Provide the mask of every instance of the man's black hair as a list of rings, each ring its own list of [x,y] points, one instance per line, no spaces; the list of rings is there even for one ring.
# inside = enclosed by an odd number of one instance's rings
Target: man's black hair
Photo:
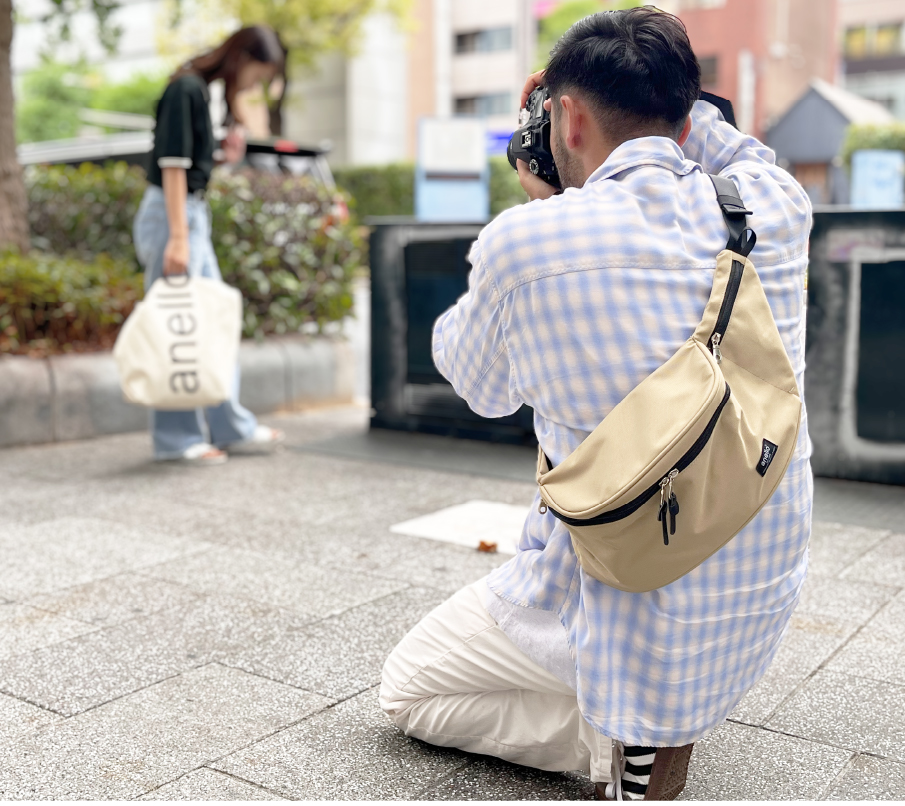
[[[602,126],[607,133],[622,140],[644,133],[646,129],[661,130],[670,136],[677,137],[700,92],[700,69],[683,24],[677,17],[647,6],[625,10],[596,13],[574,24],[562,37],[553,50],[545,74],[545,83],[554,99],[573,92],[579,94],[592,105]]]

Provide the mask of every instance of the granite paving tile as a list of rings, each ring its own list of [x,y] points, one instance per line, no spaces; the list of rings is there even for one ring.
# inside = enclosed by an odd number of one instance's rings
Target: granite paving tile
[[[824,670],[817,673],[783,705],[765,725],[769,728],[800,737],[855,751],[874,754],[905,762],[905,687]]]
[[[809,546],[809,566],[811,572],[827,576],[837,576],[884,539],[891,534],[888,530],[868,528],[845,524],[814,521]]]
[[[369,408],[361,405],[348,405],[346,406],[332,406],[325,408],[313,408],[299,412],[272,414],[260,419],[270,425],[282,429],[286,434],[286,445],[299,446],[307,443],[316,442],[341,434],[358,433],[367,430],[369,422]]]
[[[483,553],[471,548],[434,541],[424,540],[420,550],[397,557],[396,561],[381,567],[376,573],[382,576],[409,582],[416,586],[437,588],[450,595],[462,588],[484,577],[508,560],[511,556],[497,553]]]
[[[457,771],[450,777],[420,794],[419,799],[430,801],[539,801],[582,800],[589,799],[594,788],[588,777],[577,772],[567,773],[546,772],[485,757],[478,757],[476,761]]]
[[[409,630],[428,612],[447,598],[443,593],[433,590],[407,589],[296,631],[276,635],[269,643],[258,641],[233,654],[225,661],[283,682],[320,693],[337,700],[346,698],[379,683],[381,671],[387,656]]]
[[[60,616],[37,608],[24,605],[10,603],[0,605],[0,659],[29,652],[42,647],[58,643],[96,629],[91,625]]]
[[[139,800],[190,801],[225,801],[284,800],[278,796],[221,772],[205,767],[201,767],[142,796]]]
[[[60,720],[59,716],[39,707],[4,694],[0,694],[0,745],[21,734],[31,732]]]
[[[200,592],[231,595],[291,609],[312,618],[323,618],[407,587],[406,583],[316,566],[303,560],[284,556],[267,556],[258,552],[219,547],[213,550],[144,570],[143,574],[181,584]]]
[[[730,719],[752,725],[763,725],[786,698],[841,646],[857,630],[857,624],[850,622],[840,622],[796,611],[792,618],[790,627],[773,661],[762,678],[743,698],[730,715]]]
[[[139,465],[148,463],[151,458],[149,436],[145,433],[140,434],[130,433],[109,436],[99,439],[52,443],[3,449],[3,471],[12,477],[48,483],[123,473]]]
[[[245,529],[225,530],[211,540],[236,548],[243,548],[271,555],[283,555],[309,563],[338,569],[355,574],[370,574],[385,568],[392,568],[402,558],[425,550],[427,541],[422,538],[393,534],[386,530],[360,526],[355,529],[340,528],[333,524],[301,524],[297,520],[281,517],[247,519]]]
[[[849,751],[753,727],[728,722],[720,726],[704,739],[696,743],[689,768],[687,784],[679,800],[753,800],[757,801],[812,800],[819,798],[829,782],[841,771],[852,755]]]
[[[826,799],[852,801],[880,800],[905,801],[905,764],[893,761],[862,755],[858,755],[839,779],[835,781]]]
[[[894,534],[887,537],[862,556],[839,576],[847,579],[854,579],[901,588],[905,587],[905,534]]]
[[[359,695],[217,761],[210,766],[262,786],[287,798],[310,800],[376,800],[417,799],[431,784],[466,764],[466,755],[458,751],[441,749],[405,737],[387,718],[378,706],[376,690],[368,690]]]
[[[189,604],[92,632],[38,651],[0,661],[0,690],[67,716],[79,713],[189,669],[260,646],[278,645],[308,624],[303,616],[251,602],[223,597],[208,597]]]
[[[829,577],[814,573],[809,573],[805,582],[801,597],[795,613],[812,615],[816,617],[863,624],[870,618],[898,592],[896,587],[867,582]]]
[[[827,665],[830,670],[858,677],[871,678],[905,686],[905,592],[902,592],[879,612]]]
[[[132,799],[213,759],[228,754],[322,709],[327,703],[317,696],[233,669],[210,665],[171,679],[81,715],[53,724],[31,735],[0,746],[0,799]]]
[[[0,554],[4,559],[2,590],[16,597],[31,596],[51,592],[123,572],[162,562],[203,549],[205,545],[146,530],[127,528],[106,520],[74,517],[65,517],[22,527],[8,525],[0,528]]]
[[[198,600],[198,595],[183,586],[131,573],[126,573],[31,598],[25,601],[36,607],[85,622],[107,626]]]

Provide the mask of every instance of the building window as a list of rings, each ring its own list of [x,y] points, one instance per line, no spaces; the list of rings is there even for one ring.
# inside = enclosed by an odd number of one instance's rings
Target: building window
[[[874,54],[878,56],[898,55],[902,50],[902,23],[897,24],[891,24],[881,25],[876,28],[874,40]]]
[[[718,57],[705,57],[699,59],[699,63],[701,71],[701,86],[705,88],[714,88],[718,83]]]
[[[905,40],[902,22],[877,25],[852,27],[846,30],[844,40],[844,52],[846,57],[854,60],[873,57],[893,56],[905,53]]]
[[[473,32],[460,33],[455,35],[455,53],[462,54],[484,52],[504,51],[512,49],[512,27],[502,27]]]
[[[497,93],[478,96],[455,98],[455,110],[457,115],[477,116],[482,117],[494,115],[501,115],[513,113],[512,104],[512,93]]]

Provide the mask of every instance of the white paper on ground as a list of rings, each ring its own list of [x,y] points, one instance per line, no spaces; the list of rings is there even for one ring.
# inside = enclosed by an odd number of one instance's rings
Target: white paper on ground
[[[498,553],[514,555],[529,508],[524,506],[516,506],[498,502],[479,500],[473,500],[465,503],[449,507],[390,527],[391,532],[456,544],[478,549],[479,542],[496,543]]]

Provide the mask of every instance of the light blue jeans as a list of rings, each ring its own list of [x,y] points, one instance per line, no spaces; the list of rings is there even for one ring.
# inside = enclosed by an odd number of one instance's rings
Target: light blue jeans
[[[214,407],[184,411],[151,410],[151,428],[155,458],[160,460],[178,458],[192,445],[207,442],[222,447],[251,437],[258,422],[253,414],[238,403],[239,371],[237,366],[232,398]],[[163,191],[155,185],[150,185],[144,195],[133,225],[133,236],[138,260],[144,270],[144,282],[146,291],[155,280],[162,276],[163,256],[169,234]],[[211,222],[209,206],[203,198],[189,195],[187,199],[187,213],[189,237],[189,275],[222,280],[211,238]]]

